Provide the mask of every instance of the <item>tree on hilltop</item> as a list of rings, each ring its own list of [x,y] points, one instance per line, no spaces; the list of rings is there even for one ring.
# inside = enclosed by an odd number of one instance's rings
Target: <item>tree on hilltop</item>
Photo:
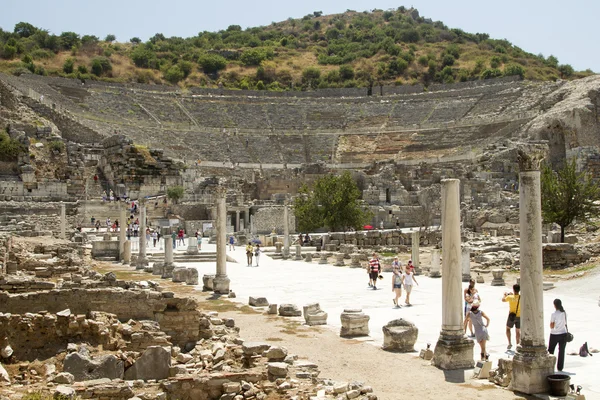
[[[318,179],[310,189],[305,183],[299,190],[298,195],[294,200],[293,208],[296,217],[298,230],[305,232],[313,231],[326,225],[331,231],[345,230],[350,227],[360,229],[372,216],[370,211],[362,206],[359,201],[361,192],[350,173],[346,171],[341,175],[328,175]]]
[[[582,221],[600,215],[600,207],[597,203],[600,199],[600,190],[585,171],[578,172],[574,158],[571,162],[566,162],[564,166],[556,172],[547,164],[542,167],[541,176],[542,214],[545,223],[557,223],[561,228],[561,242],[564,242],[564,236],[565,228],[572,224],[576,219]]]

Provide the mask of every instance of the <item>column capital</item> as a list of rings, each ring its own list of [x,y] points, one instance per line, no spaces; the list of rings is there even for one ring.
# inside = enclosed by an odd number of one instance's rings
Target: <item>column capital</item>
[[[216,187],[214,192],[216,197],[219,198],[227,197],[226,196],[227,192],[227,188],[225,186],[221,185],[220,185]]]
[[[548,150],[548,146],[546,142],[539,142],[522,143],[518,145],[517,152],[517,159],[520,172],[533,171],[539,171],[541,163],[546,156]]]

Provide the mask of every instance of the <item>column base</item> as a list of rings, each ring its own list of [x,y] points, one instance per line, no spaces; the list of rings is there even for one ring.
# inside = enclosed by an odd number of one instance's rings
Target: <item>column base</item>
[[[162,273],[161,278],[165,279],[169,279],[173,277],[173,271],[175,267],[175,264],[165,262],[162,268]]]
[[[429,273],[429,277],[434,278],[440,278],[441,276],[441,272],[439,271],[430,271]]]
[[[188,246],[186,250],[186,254],[190,255],[194,255],[199,253],[197,245],[191,245],[193,246]]]
[[[474,343],[471,339],[466,338],[463,331],[442,331],[436,344],[433,357],[432,364],[441,369],[446,370],[452,370],[474,368],[474,362],[473,353]]]
[[[213,280],[213,290],[215,293],[222,294],[229,294],[230,290],[230,280],[226,275],[220,276],[217,275]]]
[[[466,274],[468,273],[463,273],[462,276],[462,281],[463,283],[468,282],[470,281],[471,277],[470,273]]]
[[[553,374],[556,361],[556,357],[552,355],[548,354],[545,346],[531,347],[523,347],[519,346],[513,359],[512,380],[512,390],[528,394],[548,393],[549,389],[549,385],[547,380],[547,376]]]
[[[138,257],[135,263],[136,269],[136,270],[140,270],[145,268],[149,263],[146,257],[147,256],[138,256]]]

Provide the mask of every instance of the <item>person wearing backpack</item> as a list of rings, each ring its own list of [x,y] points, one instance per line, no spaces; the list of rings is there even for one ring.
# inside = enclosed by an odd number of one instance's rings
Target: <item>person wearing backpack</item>
[[[516,283],[513,287],[513,293],[505,293],[501,301],[509,303],[509,313],[506,324],[506,334],[508,341],[507,351],[508,350],[512,349],[511,333],[511,329],[515,326],[516,334],[516,345],[520,345],[520,315],[521,311],[520,302],[520,285]]]
[[[559,349],[557,361],[557,367],[558,371],[562,371],[564,366],[564,360],[566,344],[567,328],[567,324],[566,313],[563,307],[560,299],[555,299],[553,303],[556,310],[551,315],[550,329],[551,327],[550,337],[549,339],[548,352],[553,355],[557,345],[558,345]]]

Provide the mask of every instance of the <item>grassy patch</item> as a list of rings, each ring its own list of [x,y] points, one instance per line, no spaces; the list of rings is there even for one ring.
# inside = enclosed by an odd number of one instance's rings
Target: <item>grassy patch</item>
[[[594,263],[595,264],[585,264],[559,270],[546,269],[543,271],[544,275],[567,275],[594,270],[599,265]]]
[[[278,342],[283,341],[283,339],[278,337],[269,337],[264,340],[267,342]]]

